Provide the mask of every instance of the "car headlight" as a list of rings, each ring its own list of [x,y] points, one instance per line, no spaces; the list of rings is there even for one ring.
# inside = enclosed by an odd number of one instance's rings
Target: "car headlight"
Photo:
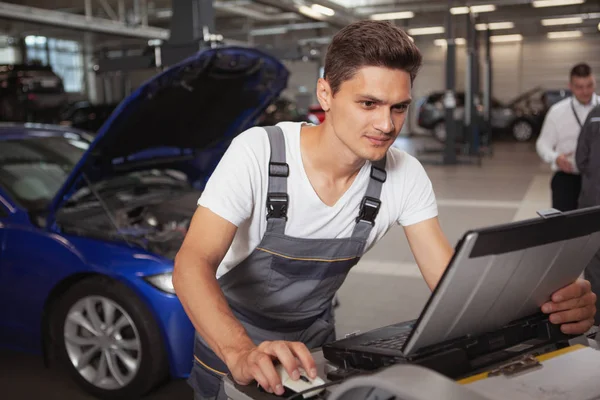
[[[145,277],[144,279],[153,286],[162,291],[171,294],[175,294],[174,286],[172,280],[172,272],[167,272],[169,273],[164,273]]]

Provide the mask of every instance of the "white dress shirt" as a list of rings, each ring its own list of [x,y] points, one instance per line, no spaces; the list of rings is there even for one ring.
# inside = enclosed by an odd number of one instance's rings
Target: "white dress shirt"
[[[546,116],[542,128],[541,133],[537,141],[536,146],[537,152],[544,162],[551,164],[553,172],[560,170],[556,163],[557,157],[562,154],[571,154],[570,159],[575,172],[578,172],[574,160],[574,154],[576,150],[581,127],[575,115],[576,112],[582,125],[583,125],[589,113],[596,105],[600,104],[600,96],[594,94],[590,103],[586,105],[581,104],[574,96],[564,99],[551,107]]]

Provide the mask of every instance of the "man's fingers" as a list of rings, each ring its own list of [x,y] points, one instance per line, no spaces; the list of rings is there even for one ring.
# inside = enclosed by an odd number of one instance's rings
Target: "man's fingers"
[[[263,352],[256,352],[256,355],[252,361],[257,365],[261,372],[264,376],[267,382],[267,387],[262,387],[268,390],[269,387],[275,394],[280,395],[284,392],[280,376],[277,373],[273,364],[271,357],[267,354]],[[259,375],[258,371],[255,375]]]
[[[590,319],[570,324],[565,324],[561,326],[561,331],[566,334],[577,335],[583,334],[589,330],[593,326],[594,320]]]
[[[265,376],[262,372],[260,368],[257,364],[255,364],[252,370],[252,374],[257,383],[265,390],[270,393],[273,393],[273,389],[270,387],[269,382]]]
[[[566,301],[580,297],[586,293],[591,292],[591,285],[589,281],[580,279],[575,282],[559,290],[552,295],[552,302],[558,303]]]
[[[302,366],[312,380],[317,377],[316,364],[312,355],[308,349],[303,343],[299,342],[291,342],[290,345],[294,354],[301,362]]]
[[[549,320],[554,324],[562,324],[587,320],[593,318],[595,314],[595,305],[590,305],[583,307],[555,313],[551,314]]]
[[[580,308],[595,304],[596,300],[596,296],[593,292],[589,292],[582,296],[569,300],[558,303],[550,302],[543,305],[542,311],[547,314],[568,310]]]
[[[262,350],[268,354],[278,359],[293,380],[298,380],[300,377],[300,373],[298,369],[298,364],[296,359],[289,347],[289,343],[282,341],[275,341],[277,342],[272,342]]]

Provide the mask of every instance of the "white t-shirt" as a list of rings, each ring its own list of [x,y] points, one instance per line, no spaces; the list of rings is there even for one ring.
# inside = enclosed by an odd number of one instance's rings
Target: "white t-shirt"
[[[240,134],[233,141],[210,178],[197,204],[205,207],[238,227],[234,240],[217,271],[218,278],[243,261],[259,244],[266,230],[266,198],[268,186],[268,166],[270,158],[270,146],[267,133],[263,128],[255,127]],[[355,226],[360,204],[370,179],[370,162],[365,163],[349,189],[342,196],[333,207],[324,204],[314,190],[306,174],[301,157],[300,144],[301,123],[285,122],[277,124],[283,129],[286,145],[286,161],[290,167],[287,182],[289,200],[285,235],[313,239],[350,237]],[[382,204],[367,244],[367,250],[382,237],[393,224],[411,225],[437,216],[437,205],[431,183],[424,169],[417,159],[403,151],[392,147],[388,152],[386,165],[387,179],[382,188],[381,199]]]

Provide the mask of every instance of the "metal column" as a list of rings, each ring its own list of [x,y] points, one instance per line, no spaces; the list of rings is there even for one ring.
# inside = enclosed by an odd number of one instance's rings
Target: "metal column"
[[[476,39],[476,32],[474,19],[473,15],[470,13],[466,15],[467,41],[467,63],[465,85],[465,129],[468,145],[468,154],[474,156],[479,154],[479,134],[478,113],[476,105],[477,83],[476,79],[477,75],[476,68],[477,70],[476,54],[477,50]]]
[[[445,118],[446,140],[444,149],[443,160],[443,164],[457,164],[456,151],[456,138],[457,128],[455,118],[456,100],[455,96],[456,76],[456,45],[454,37],[452,15],[450,11],[453,1],[449,0],[447,16],[446,39],[447,44],[446,65],[446,91],[444,96]]]
[[[485,50],[484,73],[484,86],[483,90],[485,129],[485,135],[483,136],[482,145],[486,147],[491,154],[492,138],[491,111],[492,85],[492,68],[491,45],[491,30],[488,28],[485,32]]]

